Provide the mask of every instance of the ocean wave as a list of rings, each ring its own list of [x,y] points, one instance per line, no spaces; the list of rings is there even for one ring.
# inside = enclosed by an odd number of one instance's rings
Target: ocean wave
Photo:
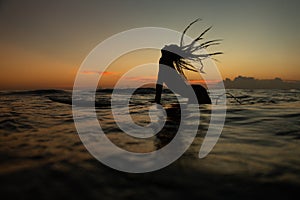
[[[20,120],[12,119],[5,119],[0,121],[0,129],[4,131],[8,131],[21,132],[24,130],[30,130],[35,128],[31,125],[30,126],[30,122],[26,123],[18,121]]]
[[[95,105],[95,107],[100,108],[104,108],[112,106],[109,100],[96,100],[95,102],[82,100],[76,100],[74,104],[75,106],[84,107],[91,107],[91,105]],[[70,105],[74,105],[73,104],[71,96],[48,96],[48,99],[54,102]]]
[[[45,95],[62,94],[70,94],[70,92],[64,90],[50,89],[45,89],[43,90],[34,90],[18,91],[2,91],[2,95]]]

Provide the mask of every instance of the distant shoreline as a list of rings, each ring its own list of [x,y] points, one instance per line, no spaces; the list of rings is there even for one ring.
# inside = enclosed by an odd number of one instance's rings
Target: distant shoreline
[[[269,79],[265,79],[259,80],[261,79],[255,79],[254,77],[238,76],[232,80],[228,78],[226,78],[223,82],[226,89],[300,89],[300,81],[285,81],[280,78]]]

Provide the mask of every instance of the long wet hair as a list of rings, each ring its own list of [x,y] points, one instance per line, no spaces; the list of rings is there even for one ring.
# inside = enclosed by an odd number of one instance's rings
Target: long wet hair
[[[202,50],[207,50],[207,48],[211,46],[220,44],[221,39],[217,39],[211,40],[201,43],[197,42],[204,39],[203,37],[212,27],[212,26],[203,31],[200,35],[189,44],[185,45],[183,39],[185,34],[190,27],[195,23],[202,19],[196,19],[196,20],[190,23],[185,29],[182,34],[180,41],[180,46],[172,44],[172,45],[165,46],[162,50],[172,52],[171,55],[172,54],[171,58],[174,66],[177,71],[186,78],[184,71],[185,70],[204,73],[203,68],[204,66],[202,61],[205,59],[210,58],[214,60],[216,60],[217,59],[210,57],[216,55],[222,54],[224,53],[220,52],[207,53],[207,51],[204,51],[204,53],[198,53]],[[198,68],[191,63],[196,62],[200,63],[200,68]]]

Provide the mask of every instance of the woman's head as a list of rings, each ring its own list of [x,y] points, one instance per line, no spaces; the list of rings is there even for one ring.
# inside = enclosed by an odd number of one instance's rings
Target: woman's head
[[[174,62],[182,58],[182,56],[180,56],[181,52],[180,47],[174,44],[170,44],[172,45],[165,45],[161,50],[162,57],[165,59],[170,60],[173,62]]]

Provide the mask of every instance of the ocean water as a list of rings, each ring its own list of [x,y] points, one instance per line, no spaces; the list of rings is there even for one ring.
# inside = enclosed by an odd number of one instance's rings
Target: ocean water
[[[201,119],[197,135],[192,144],[182,157],[167,167],[158,171],[144,174],[130,174],[116,171],[105,166],[92,157],[81,142],[75,128],[72,115],[71,96],[71,91],[57,90],[35,90],[31,91],[0,91],[0,98],[0,189],[2,196],[11,199],[60,199],[64,198],[81,199],[118,199],[141,199],[166,198],[179,199],[187,197],[215,199],[250,199],[259,197],[268,198],[286,198],[300,193],[300,90],[227,90],[227,111],[225,124],[220,139],[210,154],[201,160],[197,157],[210,121],[211,110],[210,106],[201,106]],[[145,139],[139,139],[131,137],[122,132],[115,122],[110,107],[110,90],[99,90],[96,96],[96,111],[99,123],[107,136],[113,143],[122,148],[134,152],[150,152],[162,148],[172,140],[178,128],[180,113],[176,98],[172,93],[165,93],[163,97],[163,105],[168,115],[165,126],[156,136]],[[145,127],[150,122],[149,113],[149,108],[154,97],[154,90],[148,89],[142,89],[132,97],[129,105],[131,116],[134,122]]]

